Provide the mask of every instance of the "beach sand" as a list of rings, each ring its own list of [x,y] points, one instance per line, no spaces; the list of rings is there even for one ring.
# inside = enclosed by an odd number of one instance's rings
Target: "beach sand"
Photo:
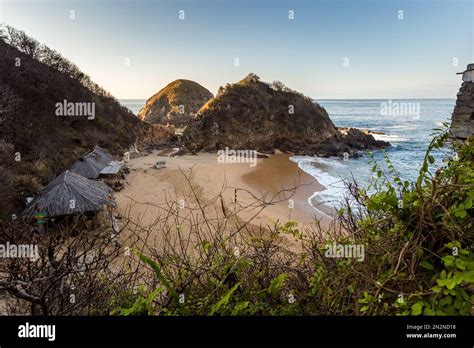
[[[258,159],[256,165],[252,167],[249,163],[218,163],[216,154],[205,153],[175,157],[159,156],[157,151],[147,156],[133,159],[126,164],[131,169],[125,180],[125,188],[115,194],[121,216],[127,216],[137,224],[144,228],[154,225],[161,210],[169,206],[166,202],[181,202],[185,204],[195,195],[205,204],[213,205],[220,211],[223,202],[226,210],[231,211],[239,210],[237,217],[245,221],[251,220],[252,225],[272,225],[276,222],[283,224],[290,220],[297,221],[302,228],[313,224],[315,218],[322,218],[321,214],[310,205],[308,200],[315,192],[324,188],[313,177],[299,169],[296,163],[292,162],[287,154],[278,154],[262,159]],[[151,166],[159,160],[166,161],[166,167],[158,170]],[[214,199],[221,194],[222,200]],[[272,204],[261,204],[262,200]],[[323,221],[328,220],[327,216]]]

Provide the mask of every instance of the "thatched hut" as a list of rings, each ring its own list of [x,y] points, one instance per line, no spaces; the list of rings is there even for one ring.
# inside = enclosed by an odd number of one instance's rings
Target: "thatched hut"
[[[109,179],[114,178],[118,178],[120,177],[124,167],[124,162],[122,161],[112,161],[100,171],[99,176],[101,178],[105,178]]]
[[[78,174],[88,179],[98,179],[100,171],[106,166],[96,161],[93,157],[83,157],[79,159],[71,166],[70,171],[74,173]]]
[[[89,179],[97,179],[102,169],[104,169],[107,165],[107,164],[113,160],[112,156],[104,149],[97,145],[92,151],[88,153],[84,156],[79,159],[72,165],[70,169],[71,171]]]
[[[77,213],[96,212],[101,211],[104,206],[117,206],[111,195],[112,189],[100,181],[93,181],[70,171],[65,171],[46,186],[32,202],[28,206],[22,214],[28,218],[32,218],[36,215],[40,214],[49,217],[68,215]]]
[[[101,163],[106,165],[110,162],[113,161],[113,157],[103,148],[98,145],[96,145],[91,153],[92,153],[96,154],[97,158],[97,160]]]

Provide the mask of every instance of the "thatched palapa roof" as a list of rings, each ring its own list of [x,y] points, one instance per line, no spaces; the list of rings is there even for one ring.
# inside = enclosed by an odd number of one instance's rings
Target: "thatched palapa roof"
[[[70,168],[71,172],[78,174],[86,178],[90,179],[94,179],[98,178],[100,171],[106,166],[97,162],[94,158],[88,157],[83,157],[76,161]]]
[[[124,162],[122,161],[111,161],[109,164],[100,171],[100,175],[115,175],[119,173],[123,168],[124,166]]]
[[[97,145],[93,150],[82,157],[74,163],[71,167],[71,171],[89,179],[98,179],[100,171],[106,167],[108,163],[113,160],[112,156],[104,149]]]
[[[98,145],[97,145],[93,148],[95,149],[91,152],[97,154],[98,161],[106,165],[113,160],[113,157],[103,148]]]
[[[101,211],[104,205],[117,206],[110,194],[113,190],[100,181],[95,181],[87,179],[82,176],[70,171],[65,171],[40,191],[39,196],[35,198],[22,214],[23,215],[30,218],[37,214],[44,214],[49,217],[79,213]]]

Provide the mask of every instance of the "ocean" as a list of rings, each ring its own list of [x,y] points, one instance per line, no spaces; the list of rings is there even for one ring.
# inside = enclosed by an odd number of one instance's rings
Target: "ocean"
[[[128,108],[136,115],[138,115],[138,113],[143,106],[145,105],[146,101],[145,99],[120,99],[119,102],[124,106]]]
[[[316,101],[326,109],[330,117],[336,126],[362,128],[385,134],[374,134],[374,138],[390,142],[392,146],[385,150],[403,180],[412,180],[416,178],[427,147],[432,139],[433,129],[441,127],[443,122],[449,122],[455,103],[455,99],[425,99],[383,100],[379,99],[363,100],[339,100],[333,99]],[[317,209],[329,214],[333,212],[333,207],[337,205],[344,193],[343,180],[349,180],[354,177],[360,185],[367,185],[372,174],[367,156],[346,160],[335,158],[324,158],[301,156],[295,156],[290,159],[297,163],[300,168],[317,179],[326,189],[313,195],[310,199],[311,204]],[[147,100],[119,100],[123,104],[136,114]],[[438,152],[434,152],[435,164],[440,164],[445,154]],[[374,156],[379,162],[383,162],[383,152],[375,151]]]

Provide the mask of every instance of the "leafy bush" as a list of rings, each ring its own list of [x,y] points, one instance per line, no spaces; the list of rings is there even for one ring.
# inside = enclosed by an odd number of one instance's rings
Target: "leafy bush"
[[[434,160],[432,153],[435,149],[443,150],[448,138],[447,132],[442,132],[434,138],[426,152],[417,180],[410,182],[401,180],[387,155],[385,170],[369,156],[373,166],[374,178],[368,188],[361,188],[354,182],[347,183],[349,193],[334,224],[329,230],[316,222],[314,229],[302,231],[295,221],[279,224],[224,238],[211,237],[194,247],[201,256],[197,258],[170,253],[157,252],[151,259],[140,254],[140,258],[156,272],[157,287],[144,294],[138,295],[132,305],[120,310],[125,314],[142,313],[166,315],[400,315],[470,315],[473,298],[472,291],[474,284],[474,255],[472,251],[474,183],[473,143],[454,144],[455,155],[433,172]],[[366,254],[362,263],[353,258],[330,258],[325,255],[325,245],[333,242],[349,245],[357,244],[365,246]],[[299,247],[291,249],[282,244],[282,236],[290,237]],[[169,300],[154,300],[158,287]],[[235,245],[244,245],[237,253],[232,250]]]
[[[369,187],[361,188],[354,182],[347,182],[348,193],[336,220],[328,227],[316,221],[313,227],[303,228],[295,221],[277,222],[268,226],[256,226],[252,218],[242,221],[239,213],[251,207],[257,216],[266,206],[278,200],[288,201],[281,191],[271,199],[260,198],[247,206],[225,207],[221,197],[207,202],[201,200],[192,187],[185,209],[171,199],[153,223],[145,228],[127,217],[122,218],[123,225],[133,229],[121,243],[137,251],[125,257],[112,238],[104,238],[100,248],[108,252],[85,277],[95,296],[83,295],[80,305],[60,306],[61,290],[39,281],[34,275],[50,270],[45,265],[51,255],[44,257],[39,265],[32,263],[23,268],[13,264],[4,270],[0,285],[12,295],[41,307],[41,313],[145,315],[469,315],[472,310],[474,280],[473,227],[474,173],[472,140],[463,144],[453,143],[454,155],[436,168],[432,152],[436,149],[446,151],[447,132],[435,136],[428,149],[416,181],[410,182],[401,179],[386,155],[386,171],[370,157],[374,176]],[[72,257],[69,273],[91,247],[87,244],[101,242],[85,231],[72,245],[64,231],[57,231],[58,240],[52,236],[57,258]],[[328,246],[334,243],[346,247],[357,245],[363,247],[363,257],[333,257],[327,254]],[[6,240],[19,237],[18,231],[23,231],[22,238],[36,238],[24,228],[8,227],[0,236]],[[28,296],[16,290],[17,279],[26,284],[23,278],[32,274],[35,287],[28,289]],[[161,236],[157,246],[149,242],[152,234]],[[12,179],[2,173],[0,178],[7,185]],[[70,274],[58,268],[58,278]],[[63,245],[68,245],[69,255],[61,251]],[[24,312],[29,306],[18,305]],[[220,200],[222,207],[212,205]]]

